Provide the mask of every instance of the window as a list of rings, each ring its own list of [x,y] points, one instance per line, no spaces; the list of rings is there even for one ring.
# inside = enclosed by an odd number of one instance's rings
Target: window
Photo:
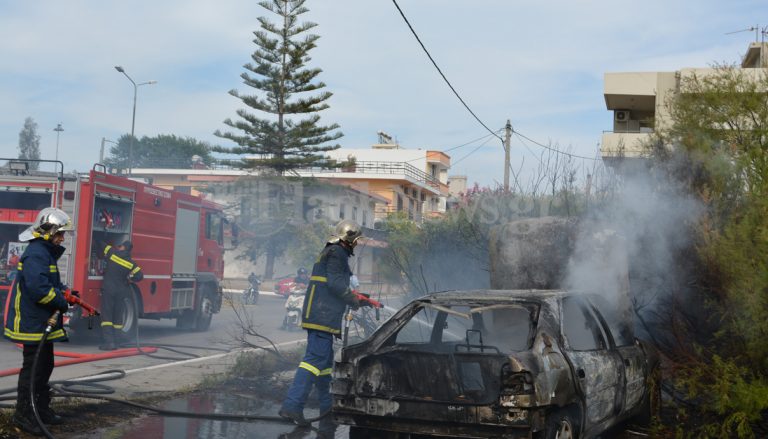
[[[617,346],[629,346],[634,344],[634,334],[631,322],[616,303],[613,303],[601,296],[591,296],[593,302],[601,316],[605,319],[605,323],[608,327],[613,337],[614,341]]]
[[[367,210],[363,210],[362,217],[362,225],[363,227],[367,227],[368,217],[368,212]]]
[[[346,209],[346,205],[343,203],[342,202],[339,206],[339,219],[341,220],[345,219]]]
[[[437,312],[427,308],[421,308],[398,332],[395,341],[396,344],[429,344],[430,342]]]
[[[352,220],[356,222],[357,221],[358,213],[358,208],[357,206],[353,206],[352,209]]]
[[[563,301],[562,322],[562,330],[565,338],[570,349],[576,351],[588,351],[602,349],[606,349],[606,344],[599,327],[596,321],[586,308],[581,305],[577,299],[568,297]]]
[[[213,212],[206,212],[206,218],[205,233],[206,239],[215,240],[218,244],[223,245],[223,232],[222,228],[223,226],[221,218],[219,215]]]

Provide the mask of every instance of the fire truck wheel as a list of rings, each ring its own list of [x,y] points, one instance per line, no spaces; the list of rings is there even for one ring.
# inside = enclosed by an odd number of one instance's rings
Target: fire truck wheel
[[[203,332],[208,330],[212,321],[214,304],[213,299],[214,294],[208,286],[202,286],[201,302],[200,305],[196,311],[195,328],[196,331]]]
[[[134,334],[136,326],[138,323],[138,317],[137,302],[135,294],[133,291],[125,291],[122,295],[120,301],[122,305],[121,308],[121,322],[123,322],[123,327],[121,331],[123,338],[130,339]]]

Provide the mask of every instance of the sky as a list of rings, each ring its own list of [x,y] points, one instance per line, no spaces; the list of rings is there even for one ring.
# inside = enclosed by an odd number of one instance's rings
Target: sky
[[[131,131],[133,85],[113,67],[120,64],[137,83],[153,80],[158,84],[139,86],[135,126],[136,137],[175,134],[229,147],[231,143],[212,134],[244,104],[227,93],[232,89],[250,92],[239,77],[256,46],[252,42],[258,16],[271,15],[254,1],[236,0],[128,0],[117,2],[38,0],[40,1],[0,1],[0,157],[16,157],[19,133],[27,116],[39,124],[42,158],[53,159],[56,154],[56,125],[62,123],[58,156],[68,170],[87,171],[97,161],[102,138],[113,140]],[[768,2],[755,0],[648,0],[640,4],[598,0],[525,2],[509,0],[397,0],[437,64],[472,110],[491,130],[501,129],[509,118],[516,131],[542,143],[550,142],[579,155],[595,157],[602,132],[612,128],[612,114],[605,109],[602,75],[607,72],[646,71],[673,71],[685,67],[704,67],[718,62],[737,63],[755,36],[754,32],[728,33],[768,23]],[[365,148],[377,142],[377,131],[389,132],[405,148],[446,150],[485,136],[488,132],[471,116],[445,84],[405,24],[391,0],[307,0],[303,20],[318,23],[312,32],[321,36],[309,65],[324,70],[319,77],[333,94],[321,122],[339,124],[344,135],[339,141],[345,148]],[[449,174],[467,174],[470,184],[494,185],[503,180],[503,150],[500,141],[484,139],[449,152],[455,164]],[[542,149],[513,136],[511,158],[514,169],[532,169]]]

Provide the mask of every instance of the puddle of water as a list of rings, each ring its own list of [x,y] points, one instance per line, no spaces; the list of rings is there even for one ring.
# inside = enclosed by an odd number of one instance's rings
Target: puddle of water
[[[174,418],[150,415],[131,420],[111,428],[103,429],[87,435],[87,439],[229,439],[262,438],[307,439],[316,438],[316,432],[281,423],[259,421],[249,422],[238,422],[183,418]],[[185,397],[167,401],[161,405],[164,409],[202,413],[218,413],[263,415],[276,416],[280,406],[278,402],[262,399],[252,395],[241,395],[229,393],[191,394]],[[346,427],[339,427],[335,438],[345,438],[349,435]],[[317,409],[306,408],[304,416],[311,417],[319,415]]]

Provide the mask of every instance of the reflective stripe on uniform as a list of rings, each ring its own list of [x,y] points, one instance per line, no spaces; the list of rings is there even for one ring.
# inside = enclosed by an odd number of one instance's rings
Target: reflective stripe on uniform
[[[129,273],[132,275],[134,275],[141,270],[141,267],[137,266]]]
[[[19,262],[17,266],[17,269],[20,271],[24,270],[23,269],[23,263],[21,262]]]
[[[119,330],[123,329],[124,325],[113,324],[113,328],[117,330]]]
[[[101,323],[101,327],[109,326],[113,326],[115,325],[111,322],[105,321]]]
[[[332,368],[328,368],[320,371],[319,376],[330,375],[331,375],[332,371]]]
[[[312,281],[323,282],[327,282],[327,277],[323,276],[311,276],[310,279]]]
[[[42,339],[43,333],[24,333],[16,331],[13,331],[8,328],[4,328],[4,332],[5,336],[14,340],[19,341],[39,341]],[[65,333],[63,329],[60,329],[55,331],[51,332],[48,338],[51,339],[65,336]]]
[[[311,288],[309,300],[307,304],[307,309],[305,315],[305,319],[310,317],[309,316],[310,312],[313,301],[314,294],[316,285],[312,285],[312,288]]]
[[[308,363],[302,361],[299,365],[298,367],[306,370],[316,376],[319,376],[321,372],[318,368]]]
[[[313,329],[331,333],[334,334],[340,334],[342,330],[333,328],[326,326],[310,323],[302,323],[302,328],[307,329]]]
[[[14,331],[17,332],[20,330],[20,321],[21,317],[20,302],[21,296],[20,285],[17,280],[17,286],[15,299],[14,302],[15,317],[14,320]]]
[[[51,302],[56,296],[55,289],[51,288],[47,295],[38,301],[38,303],[43,304],[47,304]]]
[[[58,272],[57,266],[55,265],[51,265],[50,264],[49,269],[51,273],[55,273]]]
[[[110,256],[110,260],[130,270],[134,268],[134,264],[113,254],[113,255]]]
[[[104,255],[106,255],[109,251],[111,249],[111,245],[107,245],[104,249]]]

